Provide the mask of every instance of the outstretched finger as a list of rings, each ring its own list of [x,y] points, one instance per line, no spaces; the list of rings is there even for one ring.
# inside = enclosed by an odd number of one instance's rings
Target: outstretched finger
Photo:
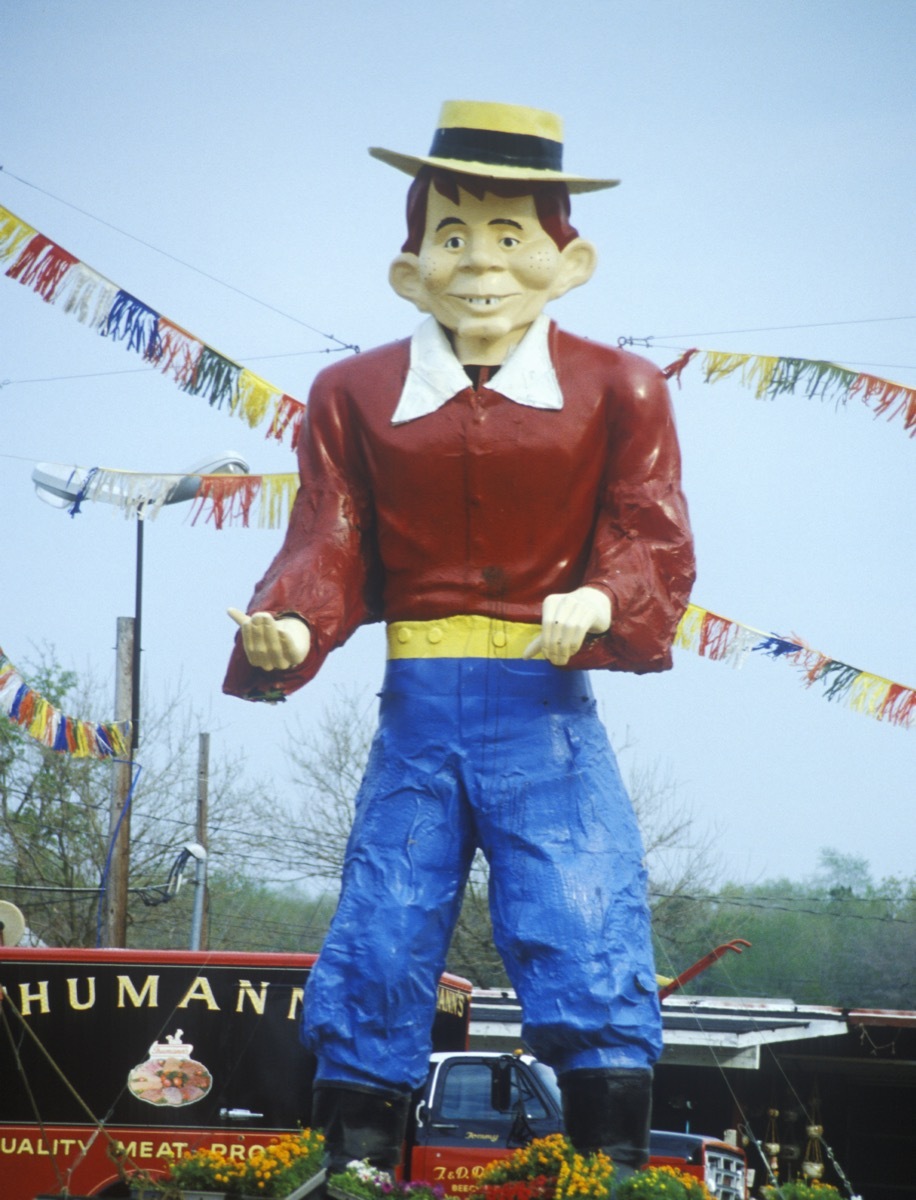
[[[530,659],[536,657],[536,655],[543,652],[543,634],[539,633],[528,645],[523,651],[522,655],[523,659]]]
[[[230,607],[227,612],[231,619],[243,628],[250,623],[251,618],[247,616],[243,611]]]

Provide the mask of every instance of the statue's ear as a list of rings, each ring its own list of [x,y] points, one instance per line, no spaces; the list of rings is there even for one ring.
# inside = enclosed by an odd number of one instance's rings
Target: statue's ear
[[[426,290],[421,279],[418,255],[411,253],[401,253],[393,261],[389,270],[389,281],[393,289],[398,295],[414,304],[422,312],[429,311],[426,296]]]
[[[582,238],[577,237],[567,244],[561,252],[559,270],[551,292],[551,298],[557,298],[573,288],[588,282],[597,267],[597,252],[593,244]]]

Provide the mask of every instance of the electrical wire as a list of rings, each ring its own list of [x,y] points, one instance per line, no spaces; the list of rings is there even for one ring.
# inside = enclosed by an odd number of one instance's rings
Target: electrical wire
[[[40,377],[0,380],[0,390],[6,387],[27,384],[38,384],[54,382],[67,382],[76,380],[112,377],[133,374],[160,374],[158,368],[153,365],[149,366],[105,371],[78,373],[48,377]],[[357,349],[351,346],[342,344],[339,346],[320,349],[285,352],[277,354],[240,356],[240,361],[251,362],[267,361],[284,358],[290,358],[337,353],[345,349]]]
[[[822,328],[916,320],[916,315],[898,316],[850,319],[834,321],[815,322],[737,329],[650,335],[649,340],[688,338],[777,331],[788,331],[801,329]],[[634,339],[639,341],[644,339]]]
[[[98,889],[99,896],[97,914],[97,946],[101,946],[103,908],[114,849],[125,817],[129,812],[134,792],[143,767],[139,764],[131,760],[112,759],[114,762],[134,769],[133,777],[110,839],[108,850]]]
[[[783,1083],[796,1102],[804,1116],[806,1125],[816,1124],[812,1114],[792,1082],[785,1068],[771,1045],[764,1043],[763,1049],[770,1057],[782,1079]],[[836,1157],[832,1148],[821,1135],[819,1139],[827,1153],[836,1172],[845,1187],[850,1200],[854,1200],[854,1193],[851,1185]],[[725,964],[723,968],[724,973],[731,983],[733,995],[739,995],[736,980],[732,978],[729,965]],[[777,1179],[772,1175],[768,1161],[761,1151],[756,1138],[753,1139],[765,1163],[773,1184],[778,1187]],[[752,1027],[758,1027],[753,1013],[750,1013],[750,1020]],[[749,1132],[751,1127],[746,1126]]]
[[[15,1065],[30,1106],[36,1124],[40,1131],[43,1144],[50,1150],[53,1145],[52,1139],[48,1137],[46,1125],[43,1119],[27,1073],[22,1062],[19,1047],[14,1036],[6,1015],[6,995],[0,988],[0,1020],[7,1035]],[[60,1168],[56,1155],[51,1154],[51,1165],[56,1176],[59,1189],[64,1193],[68,1182]],[[16,1010],[21,1022],[21,1015]]]
[[[711,1043],[706,1047],[736,1110],[741,1119],[741,1126],[753,1142],[767,1171],[769,1183],[776,1185],[777,1181],[750,1124],[748,1117],[732,1083],[716,1051],[716,1047]],[[668,971],[676,978],[685,968],[678,970],[666,947],[662,946]],[[707,1032],[703,1027],[702,1016],[692,1013],[698,1031]],[[689,997],[690,993],[681,988],[678,994]],[[732,994],[737,995],[737,991],[733,985]]]
[[[96,1116],[66,1075],[10,998],[8,992],[2,991],[0,995],[0,1016],[11,1038],[12,1033],[5,1015],[8,1008],[16,1017],[22,1030],[27,1034],[56,1075],[94,1127],[92,1135],[82,1147],[81,1152],[71,1167],[70,1174],[85,1157],[96,1138],[101,1134],[106,1140],[113,1155],[113,1161],[129,1165],[138,1171],[138,1164],[129,1159],[121,1150],[120,1143],[109,1134],[105,1124],[111,1114],[113,1107],[101,1119]],[[21,1070],[21,1061],[17,1053],[16,1058]],[[39,1116],[36,1122],[44,1129]],[[46,1141],[46,1145],[50,1151],[50,1142]]]
[[[236,294],[303,327],[336,344],[340,348],[360,353],[360,347],[321,330],[300,318],[199,267],[26,179],[0,165],[0,171],[20,183],[46,196],[76,212]],[[665,334],[627,340],[647,343],[661,340],[808,329],[884,323],[916,320],[916,315],[904,315],[812,322],[722,330]],[[897,364],[858,364],[905,369],[911,368]],[[3,381],[5,382],[45,382],[45,380]],[[286,356],[296,356],[297,351]],[[300,353],[317,353],[309,351]]]
[[[648,351],[655,351],[664,350],[668,352],[682,353],[695,348],[683,343],[675,345],[666,342],[656,343],[650,339],[627,339],[626,344],[643,345]],[[916,369],[916,364],[909,363],[905,364],[879,363],[844,359],[842,365],[847,368],[877,368],[884,371],[893,370],[911,371]],[[809,361],[820,361],[818,360],[805,360]]]
[[[904,925],[913,925],[916,921],[905,917],[863,914],[846,911],[831,911],[773,903],[768,900],[756,901],[750,898],[732,899],[713,895],[705,896],[665,893],[649,889],[649,899],[677,899],[693,904],[704,904],[728,906],[740,909],[758,909],[767,912],[774,911],[839,920],[855,920]],[[98,896],[100,887],[38,884],[17,884],[0,882],[0,891],[49,893],[52,897],[59,894],[62,901],[71,896]],[[824,897],[823,904],[870,903],[896,903],[898,898],[875,896],[843,898],[840,902],[831,897]],[[237,865],[237,850],[210,848],[211,859],[226,859]],[[294,870],[292,880],[285,876],[278,877],[277,882],[287,885],[294,880],[307,880],[314,877],[305,867]],[[276,857],[264,852],[264,855],[246,855],[246,862],[278,865]],[[129,892],[136,894],[149,890],[148,886],[128,888]],[[164,851],[173,848],[172,843],[160,843]],[[803,901],[809,905],[814,898],[807,897]]]
[[[0,171],[23,185],[33,189],[78,213],[213,282],[335,343],[342,349],[350,349],[359,354],[359,347],[354,344],[345,342],[333,335],[325,332],[278,307],[188,262],[90,212],[19,176],[0,165]]]
[[[804,908],[782,903],[775,903],[767,898],[756,900],[746,897],[730,897],[718,895],[696,896],[650,890],[650,898],[679,900],[748,909],[760,909],[766,911],[779,911],[812,916],[910,925],[916,923],[908,918],[889,915],[876,915],[848,912],[828,912],[821,909]],[[825,895],[822,903],[833,904],[850,902],[867,903],[879,902],[896,903],[900,900],[894,897],[843,897],[839,899]],[[800,902],[811,903],[814,898],[810,897],[799,898]],[[778,900],[790,900],[794,897],[779,897]]]
[[[155,366],[144,367],[40,377],[0,380],[0,390],[6,387],[33,384],[38,384],[120,376],[120,375],[159,373]],[[270,355],[240,356],[240,361],[255,362],[312,355],[336,353],[344,349],[354,349],[354,347],[342,345],[334,348],[286,352]],[[653,338],[627,338],[623,341],[629,345],[639,345],[651,350],[669,350],[675,352],[682,352],[690,348],[684,345],[675,345],[657,344]],[[866,362],[855,360],[844,360],[844,366],[859,368],[863,367],[878,368],[884,370],[916,370],[916,365]]]

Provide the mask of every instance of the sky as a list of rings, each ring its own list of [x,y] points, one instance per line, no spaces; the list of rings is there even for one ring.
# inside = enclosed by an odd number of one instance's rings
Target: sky
[[[406,177],[368,156],[368,145],[424,154],[443,99],[495,100],[547,108],[564,117],[567,170],[623,180],[620,188],[574,198],[573,221],[600,251],[596,277],[550,307],[559,324],[591,339],[652,338],[640,352],[662,367],[688,347],[827,360],[916,387],[913,207],[916,162],[911,60],[916,8],[904,0],[631,3],[539,0],[365,2],[162,0],[154,6],[95,0],[0,0],[0,204],[220,352],[304,401],[314,374],[343,352],[324,334],[366,348],[410,334],[420,317],[388,288],[387,267],[402,243]],[[756,629],[796,635],[831,657],[908,686],[916,685],[913,592],[914,443],[899,420],[878,419],[857,399],[840,406],[795,394],[761,401],[734,379],[707,385],[695,364],[673,393],[699,564],[693,602]],[[15,282],[0,277],[0,492],[4,581],[0,594],[0,645],[18,667],[51,646],[64,666],[111,680],[117,617],[133,614],[135,528],[112,507],[87,504],[75,519],[35,498],[30,472],[38,461],[172,473],[232,449],[260,473],[294,470],[291,450],[191,395]],[[596,672],[592,681],[613,742],[626,746],[625,766],[659,769],[715,848],[719,882],[811,877],[824,847],[867,859],[875,878],[913,874],[914,731],[891,727],[828,701],[791,666],[755,655],[739,670],[678,649],[673,671],[648,678]],[[317,679],[283,706],[248,705],[219,691],[234,631],[225,608],[244,605],[280,544],[281,531],[190,525],[188,506],[173,507],[145,528],[143,684],[152,699],[180,689],[212,735],[211,756],[241,752],[252,776],[288,788],[286,751],[344,693],[371,699],[382,679],[382,630],[366,628],[331,658]]]

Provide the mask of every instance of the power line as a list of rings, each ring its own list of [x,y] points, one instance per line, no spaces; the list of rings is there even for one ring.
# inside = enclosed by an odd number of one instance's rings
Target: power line
[[[879,363],[844,359],[842,366],[849,368],[877,368],[885,371],[890,370],[916,370],[916,365],[911,363],[903,364]],[[628,344],[643,345],[645,349],[652,351],[666,350],[677,352],[683,352],[692,348],[686,344],[674,345],[663,343],[656,344],[650,337],[649,339],[628,339]],[[812,360],[802,357],[801,361],[823,361],[821,360]]]
[[[650,889],[649,896],[655,899],[677,899],[692,903],[723,905],[744,909],[758,909],[768,912],[776,911],[841,920],[856,920],[904,925],[912,925],[916,922],[908,918],[882,914],[872,914],[810,908],[747,898],[732,898],[717,896],[696,896],[664,893]],[[51,885],[38,884],[34,885],[0,883],[0,894],[4,891],[49,893],[62,899],[74,895],[98,895],[98,887]],[[897,899],[889,897],[849,897],[838,900],[824,896],[823,903],[833,905],[851,903],[895,903]],[[229,851],[212,850],[211,855],[214,859],[236,857]],[[272,862],[276,864],[276,859],[254,855],[251,861]],[[306,903],[314,903],[314,897],[302,896],[296,900]],[[818,898],[804,898],[805,904],[818,903]],[[143,887],[129,889],[133,892],[145,891]],[[284,885],[290,881],[283,880]]]
[[[47,377],[40,377],[0,380],[0,390],[6,387],[27,384],[38,384],[52,382],[67,382],[75,380],[111,377],[130,374],[160,374],[154,365],[143,367],[70,374]],[[341,345],[340,346],[313,350],[304,350],[270,355],[240,356],[240,361],[249,362],[269,361],[277,359],[336,353],[343,349],[350,349],[354,347]]]
[[[0,171],[24,185],[46,196],[80,214],[205,278],[337,344],[339,348],[352,350],[358,354],[360,348],[320,329],[276,306],[210,273],[146,240],[20,176],[0,165]],[[819,328],[825,328],[916,320],[916,315],[903,315],[813,322],[722,330],[676,333],[632,339],[638,342],[686,338]],[[890,366],[894,369],[907,369],[899,364],[863,364],[878,366]],[[18,382],[43,382],[43,380],[15,381]]]
[[[143,239],[25,179],[8,170],[0,164],[0,171],[24,185],[37,191],[90,219],[219,285],[335,343],[342,349],[350,349],[359,354],[359,346],[345,342],[333,335],[320,330],[307,322],[264,300],[218,277],[213,275]]]
[[[55,382],[70,382],[76,380],[112,377],[130,374],[160,373],[153,364],[143,367],[39,377],[0,380],[0,392],[4,387]],[[296,351],[267,355],[241,355],[238,361],[251,362],[269,361],[277,359],[331,354],[343,349],[355,348],[342,344],[336,348]],[[898,364],[843,360],[848,367],[867,367],[885,370],[915,370],[914,364]],[[655,337],[626,339],[627,343],[645,344],[645,349],[683,351],[688,347],[659,344],[655,344]],[[686,335],[665,335],[666,339],[671,337],[710,336],[716,335]]]
[[[650,335],[649,340],[701,337],[776,331],[788,331],[802,329],[835,327],[853,325],[916,320],[916,316],[891,316],[883,317],[848,319],[833,321],[813,322],[750,328],[680,333],[673,333],[662,335]],[[639,342],[645,339],[634,339]]]
[[[840,919],[850,919],[907,925],[916,923],[908,918],[894,916],[886,914],[876,915],[844,911],[826,911],[822,909],[805,908],[792,904],[773,902],[777,900],[790,901],[795,897],[786,897],[753,899],[746,897],[730,897],[717,895],[695,896],[685,894],[656,892],[650,889],[649,896],[659,899],[669,899],[749,909],[757,909]],[[837,898],[828,895],[824,897],[798,897],[800,903],[820,903],[833,905],[883,903],[894,904],[902,902],[899,897],[865,897],[845,896]]]

